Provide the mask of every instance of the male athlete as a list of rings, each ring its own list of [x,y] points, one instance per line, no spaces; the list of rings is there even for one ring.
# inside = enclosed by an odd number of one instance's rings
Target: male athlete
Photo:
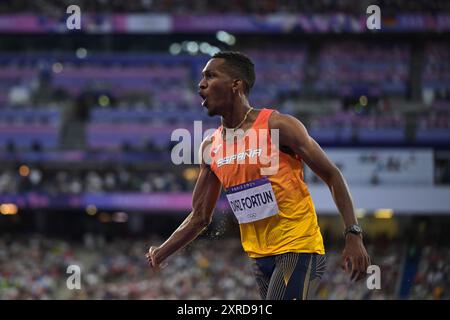
[[[302,162],[306,163],[328,186],[345,225],[344,233],[345,241],[342,268],[351,274],[351,280],[360,280],[365,276],[367,268],[371,263],[363,243],[362,231],[358,224],[349,190],[341,173],[307,131],[302,123],[292,116],[283,114],[271,109],[253,109],[249,104],[248,95],[255,82],[254,63],[243,53],[229,51],[216,53],[208,62],[202,72],[202,78],[199,84],[199,95],[203,98],[202,106],[206,108],[209,116],[221,115],[223,124],[210,136],[203,141],[200,150],[201,162],[199,176],[193,192],[193,210],[173,234],[159,247],[151,247],[146,255],[151,266],[156,269],[170,256],[194,240],[211,223],[213,211],[223,186],[233,212],[239,222],[242,246],[253,261],[254,273],[262,299],[274,300],[281,299],[309,299],[325,268],[325,250],[312,199],[303,178]],[[251,147],[247,138],[247,132],[272,132],[267,138],[258,138],[255,146]],[[268,162],[263,159],[266,154],[265,160],[277,158],[275,170],[267,170]],[[245,133],[240,135],[228,135],[239,131]],[[275,136],[276,132],[278,143],[273,143]],[[267,148],[271,151],[267,153],[262,148]]]

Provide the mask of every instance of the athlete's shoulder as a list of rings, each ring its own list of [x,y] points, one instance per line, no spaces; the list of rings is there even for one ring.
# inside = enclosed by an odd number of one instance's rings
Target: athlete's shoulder
[[[284,114],[279,112],[273,112],[269,120],[269,126],[270,130],[277,130],[279,137],[279,142],[284,145],[298,145],[310,141],[310,137],[308,132],[304,124],[300,120],[293,116],[288,114]]]
[[[207,135],[202,142],[200,146],[199,153],[200,164],[203,165],[207,165],[211,164],[211,156],[210,152],[214,141],[216,138],[216,131],[212,133]]]
[[[292,125],[296,126],[297,125],[303,126],[303,125],[300,120],[295,117],[291,115],[282,113],[276,110],[272,110],[274,111],[270,114],[269,121],[269,125],[270,129],[280,129],[292,126]]]
[[[201,149],[203,149],[209,146],[214,142],[215,136],[216,131],[214,131],[214,132],[207,135],[203,140],[201,144]]]
[[[202,143],[203,146],[207,146],[213,144],[216,140],[220,140],[221,134],[223,129],[222,125],[220,126],[214,130],[215,129],[208,130],[208,133],[203,140]]]

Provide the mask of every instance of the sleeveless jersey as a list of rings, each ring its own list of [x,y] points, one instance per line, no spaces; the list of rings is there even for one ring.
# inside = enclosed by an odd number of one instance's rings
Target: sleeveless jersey
[[[278,136],[276,132],[271,134],[268,121],[273,109],[262,109],[259,113],[251,128],[241,135],[234,139],[225,139],[222,125],[213,133],[210,151],[211,161],[211,169],[219,179],[227,194],[228,202],[239,222],[242,246],[251,258],[255,258],[291,252],[301,252],[325,254],[324,246],[313,202],[303,177],[303,166],[301,158],[281,151],[274,142]]]

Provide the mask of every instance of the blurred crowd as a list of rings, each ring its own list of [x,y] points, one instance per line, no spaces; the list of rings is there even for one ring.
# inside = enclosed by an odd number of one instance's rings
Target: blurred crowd
[[[107,1],[103,0],[88,1],[90,0],[41,1],[15,0],[0,6],[0,12],[37,12],[50,13],[55,11],[63,5],[68,6],[72,4],[77,4],[84,10],[97,13],[106,12],[134,12],[179,13],[204,14],[211,13],[242,13],[265,14],[280,12],[290,13],[294,12],[303,13],[332,13],[341,12],[364,15],[366,7],[375,3],[390,13],[403,12],[421,12],[426,11],[437,12],[450,9],[449,1],[443,0],[417,0],[413,1],[403,0],[379,0],[365,1],[337,0],[333,1],[327,0],[312,1],[304,0],[278,0],[244,1],[233,0],[227,1],[218,1],[196,0],[187,2],[180,0],[132,0],[125,2],[118,0]]]
[[[413,299],[443,299],[447,300],[450,299],[450,294],[449,290],[450,286],[450,248],[427,246],[422,250],[422,254],[416,275],[413,280],[413,284],[410,296]]]
[[[183,55],[175,56],[168,53],[152,54],[108,54],[92,53],[80,48],[75,56],[68,53],[58,56],[47,54],[42,56],[5,54],[0,71],[0,149],[28,149],[38,145],[42,149],[75,148],[101,149],[146,148],[155,153],[160,152],[154,146],[166,148],[174,128],[184,128],[199,120],[206,126],[218,119],[208,117],[196,92],[201,67],[208,57],[204,55],[192,56]],[[292,49],[280,47],[275,51],[247,51],[255,62],[257,80],[250,96],[251,104],[258,108],[269,107],[296,116],[304,123],[318,142],[338,145],[373,144],[444,144],[450,137],[450,69],[448,63],[449,46],[436,42],[427,43],[421,56],[421,70],[410,69],[414,49],[409,45],[401,44],[390,46],[349,41],[325,42],[315,51],[302,45]],[[411,101],[406,98],[412,91],[411,83],[421,83],[413,95],[422,96],[422,100]]]
[[[169,192],[192,191],[197,174],[197,168],[191,168],[184,172],[175,172],[166,167],[164,170],[137,170],[130,167],[123,167],[121,166],[110,170],[100,170],[96,169],[82,170],[60,170],[44,169],[37,167],[33,167],[21,175],[20,170],[0,170],[0,194],[10,194],[26,192],[42,192],[50,195],[111,192],[117,191],[126,192],[152,193],[159,192]]]
[[[366,244],[366,248],[371,257],[371,263],[380,267],[380,288],[376,289],[377,284],[374,278],[370,279],[367,278],[355,283],[350,280],[349,275],[344,273],[341,268],[342,262],[342,257],[338,250],[333,249],[328,252],[328,266],[317,292],[318,299],[337,300],[347,299],[354,300],[375,300],[398,299],[398,291],[402,274],[403,263],[402,259],[405,251],[405,245],[395,241],[387,240],[383,236],[373,242]],[[367,283],[376,287],[368,291]]]
[[[194,188],[199,172],[199,167],[195,165],[187,166],[135,166],[127,164],[114,164],[104,162],[102,167],[86,164],[82,166],[70,162],[61,164],[56,168],[38,163],[13,165],[4,165],[0,170],[0,194],[21,194],[29,192],[35,192],[50,195],[70,194],[75,195],[86,193],[90,194],[119,192],[142,193],[146,194],[157,193],[191,192]],[[389,185],[407,186],[416,183],[427,185],[433,184],[444,185],[450,183],[450,161],[441,160],[435,163],[434,173],[432,162],[427,163],[424,175],[416,173],[422,164],[410,154],[410,158],[403,156],[382,156],[378,154],[365,154],[361,153],[359,158],[354,159],[351,167],[342,159],[335,161],[336,165],[340,168],[349,183],[354,186]],[[304,179],[307,184],[312,185],[324,183],[309,167],[304,167]]]
[[[180,299],[257,299],[257,290],[251,273],[249,261],[242,252],[239,242],[232,240],[213,241],[209,240],[198,241],[170,259],[168,266],[156,274],[151,271],[144,256],[150,244],[157,244],[161,239],[151,239],[151,241],[119,239],[106,243],[103,238],[86,235],[83,245],[66,241],[36,236],[25,239],[0,239],[0,299]],[[66,285],[67,274],[66,270],[69,265],[78,265],[81,269],[81,290],[69,290]],[[220,246],[221,250],[216,250]]]
[[[144,240],[120,239],[106,241],[102,237],[86,234],[82,243],[46,237],[39,235],[15,237],[3,236],[0,240],[0,299],[231,299],[259,299],[258,292],[251,270],[251,262],[242,250],[238,239],[212,237],[199,239],[189,246],[169,259],[166,267],[156,274],[150,270],[144,255],[150,244],[159,244],[162,240],[156,237]],[[327,251],[327,270],[317,290],[316,299],[397,299],[404,265],[403,257],[406,249],[406,245],[387,243],[376,243],[366,246],[372,257],[372,263],[380,266],[381,276],[380,289],[368,290],[366,283],[367,279],[354,283],[350,282],[349,275],[342,272],[340,251],[332,248]],[[441,247],[425,247],[407,299],[450,299],[450,290],[449,249]],[[70,290],[67,286],[67,280],[70,275],[66,270],[69,265],[81,266],[81,290]]]
[[[144,194],[163,192],[169,193],[184,192],[191,192],[194,188],[199,172],[199,168],[196,164],[176,166],[172,163],[170,157],[171,150],[160,151],[160,158],[147,161],[143,158],[135,162],[115,161],[111,153],[105,153],[112,158],[90,159],[85,163],[74,161],[62,161],[58,164],[44,163],[37,161],[27,161],[5,162],[0,170],[0,194],[10,194],[32,192],[38,192],[51,195],[66,194],[123,192],[146,193]],[[406,186],[419,183],[424,186],[437,185],[445,185],[450,183],[450,160],[446,158],[431,159],[431,154],[425,152],[404,151],[390,154],[384,149],[365,150],[349,153],[337,153],[332,149],[326,149],[330,152],[329,156],[340,169],[350,184],[356,186],[382,185],[399,186]],[[308,185],[322,184],[322,180],[307,166],[305,166],[303,178]],[[145,156],[150,150],[136,154]]]

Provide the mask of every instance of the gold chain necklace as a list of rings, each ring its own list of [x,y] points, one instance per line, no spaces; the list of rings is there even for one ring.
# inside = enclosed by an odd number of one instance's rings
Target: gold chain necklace
[[[253,110],[253,107],[250,107],[248,111],[246,113],[243,119],[237,126],[233,128],[229,128],[224,125],[223,122],[223,117],[222,120],[222,125],[225,129],[229,130],[233,130],[234,131],[240,128],[243,124],[247,118],[248,114]]]

